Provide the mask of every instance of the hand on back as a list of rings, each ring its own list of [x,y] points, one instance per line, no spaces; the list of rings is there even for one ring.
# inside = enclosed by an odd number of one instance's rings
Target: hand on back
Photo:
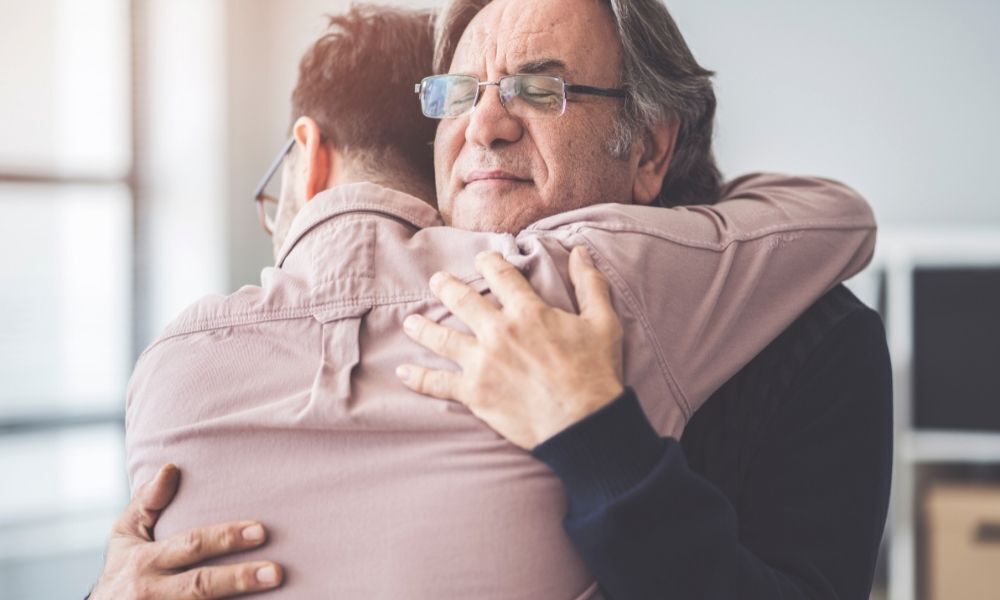
[[[90,600],[153,599],[208,599],[232,597],[273,589],[282,584],[283,572],[279,565],[264,560],[224,566],[198,566],[202,561],[259,547],[266,542],[266,531],[261,524],[253,521],[234,522],[197,528],[164,540],[153,540],[152,531],[160,515],[173,499],[179,484],[180,472],[174,465],[165,465],[152,480],[140,487],[114,527],[107,546],[105,566],[97,585],[89,596]]]

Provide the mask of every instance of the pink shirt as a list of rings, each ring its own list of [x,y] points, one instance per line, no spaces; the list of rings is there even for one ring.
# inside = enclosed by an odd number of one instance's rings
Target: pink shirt
[[[405,338],[400,323],[413,312],[465,330],[428,291],[427,280],[436,270],[450,271],[488,295],[484,280],[474,271],[473,258],[480,250],[495,249],[523,271],[547,302],[570,311],[576,307],[567,271],[568,251],[584,243],[612,285],[613,303],[625,329],[624,374],[660,434],[679,437],[692,412],[822,294],[866,265],[873,251],[876,227],[868,204],[847,188],[826,180],[757,175],[730,183],[725,201],[713,207],[661,208],[613,204],[591,206],[543,219],[515,236],[464,231],[443,226],[436,211],[416,198],[368,183],[345,185],[318,195],[296,218],[275,268],[263,270],[261,287],[247,286],[227,297],[208,296],[187,309],[140,357],[129,387],[126,422],[128,474],[133,488],[151,477],[163,462],[174,462],[184,471],[180,491],[155,528],[158,540],[198,525],[240,519],[261,519],[272,534],[266,548],[224,560],[228,563],[262,557],[283,563],[288,581],[275,598],[587,598],[597,588],[561,528],[566,501],[558,480],[541,463],[497,435],[458,404],[416,395],[399,383],[392,371],[401,362],[456,368]]]

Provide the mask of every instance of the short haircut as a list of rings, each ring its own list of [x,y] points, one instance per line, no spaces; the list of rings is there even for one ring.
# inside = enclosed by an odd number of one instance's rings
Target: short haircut
[[[330,16],[328,29],[302,57],[298,81],[292,95],[293,121],[304,115],[315,120],[327,141],[349,156],[373,159],[372,167],[403,168],[433,181],[433,143],[437,122],[423,116],[413,85],[432,72],[434,13],[427,11],[415,11],[372,5],[355,5],[344,14]]]
[[[721,175],[715,161],[712,144],[716,99],[711,81],[712,73],[698,64],[662,0],[601,0],[609,9],[622,46],[621,85],[630,92],[618,116],[612,136],[611,153],[619,157],[627,153],[635,137],[653,124],[675,118],[680,125],[674,153],[656,204],[666,206],[716,203],[721,195]],[[492,0],[447,0],[441,10],[436,33],[435,66],[436,72],[447,72],[462,34],[471,21]]]

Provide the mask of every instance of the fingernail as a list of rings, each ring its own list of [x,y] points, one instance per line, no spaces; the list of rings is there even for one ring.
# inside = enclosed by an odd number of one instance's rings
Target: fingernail
[[[410,315],[405,318],[403,323],[403,327],[406,332],[411,333],[415,333],[417,328],[417,322],[418,318],[414,315]]]
[[[256,577],[259,582],[265,584],[276,584],[278,579],[277,571],[273,565],[269,565],[256,570]]]
[[[404,366],[398,366],[395,371],[396,376],[401,380],[405,382],[409,380],[410,376],[410,369]]]
[[[432,288],[436,287],[443,283],[448,276],[443,272],[436,272],[431,276],[429,283]]]
[[[249,541],[261,541],[264,537],[264,529],[260,524],[256,524],[243,529],[241,533],[244,540]]]

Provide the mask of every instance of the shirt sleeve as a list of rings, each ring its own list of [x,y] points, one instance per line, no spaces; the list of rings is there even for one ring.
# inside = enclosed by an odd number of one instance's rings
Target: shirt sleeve
[[[774,421],[768,440],[753,456],[738,504],[734,504],[715,485],[690,469],[681,446],[675,439],[658,437],[629,389],[614,402],[533,449],[533,454],[552,468],[566,487],[570,506],[563,526],[603,589],[615,600],[675,597],[711,599],[867,599],[888,504],[891,463],[891,380],[882,326],[873,312],[847,321],[809,358]]]
[[[851,189],[830,180],[772,175],[751,175],[728,184],[723,200],[716,205],[674,208],[618,207],[642,222],[592,223],[578,229],[579,240],[591,248],[595,262],[644,325],[644,350],[659,356],[674,400],[690,416],[720,386],[748,362],[827,291],[866,267],[873,254],[876,230],[873,214],[865,201]]]

